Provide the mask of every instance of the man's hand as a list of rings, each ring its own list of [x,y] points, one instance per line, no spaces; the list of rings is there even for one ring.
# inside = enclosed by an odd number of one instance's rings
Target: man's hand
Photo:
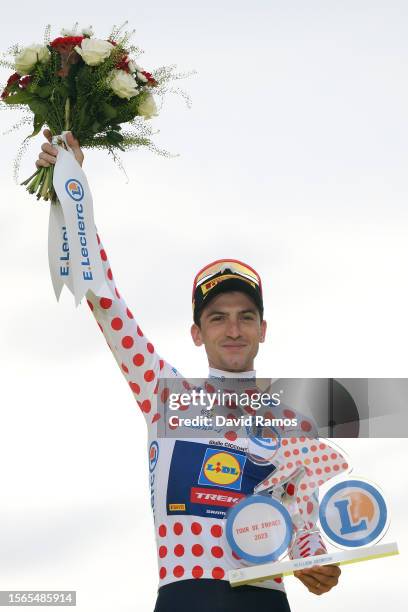
[[[57,155],[57,149],[51,145],[52,135],[50,130],[46,129],[42,132],[48,141],[41,146],[42,151],[35,163],[36,163],[37,168],[44,167],[48,167],[56,163]],[[82,166],[84,155],[80,147],[79,142],[72,134],[71,132],[68,132],[66,136],[68,144],[72,150],[78,163]]]
[[[317,595],[320,595],[329,591],[335,586],[337,585],[341,570],[337,565],[325,565],[323,566],[315,566],[309,569],[299,570],[294,572],[294,575],[307,587],[309,591]]]

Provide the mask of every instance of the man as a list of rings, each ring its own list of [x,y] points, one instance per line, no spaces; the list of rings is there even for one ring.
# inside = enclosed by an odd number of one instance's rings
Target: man
[[[276,612],[288,612],[289,608],[282,580],[278,578],[249,586],[231,588],[227,579],[227,571],[239,566],[239,557],[231,552],[225,540],[223,510],[203,504],[201,490],[224,491],[229,485],[218,481],[216,474],[211,481],[202,480],[203,466],[214,453],[225,459],[235,457],[241,469],[241,497],[252,493],[254,486],[266,476],[265,467],[254,466],[247,458],[245,448],[231,444],[231,438],[217,440],[158,438],[157,429],[161,414],[157,412],[158,379],[174,379],[180,377],[179,373],[159,356],[138,325],[116,287],[106,253],[98,237],[98,244],[107,282],[115,299],[100,298],[88,290],[87,302],[144,416],[149,432],[149,464],[152,504],[155,525],[160,581],[155,612],[216,610],[240,612],[255,607]],[[210,378],[221,380],[237,377],[241,379],[255,379],[254,362],[260,343],[264,342],[267,324],[263,317],[262,287],[260,277],[251,267],[235,260],[218,260],[200,270],[195,279],[193,289],[193,311],[194,323],[190,329],[195,346],[204,346],[208,357]],[[328,591],[337,584],[340,570],[337,566],[324,566],[296,572],[296,577],[313,593],[319,595]],[[45,167],[56,162],[57,150],[51,144],[51,132],[45,129],[44,134],[49,142],[44,143],[36,165]],[[324,545],[313,532],[305,535],[308,554],[316,554]],[[78,163],[82,164],[84,157],[77,140],[69,133],[66,139]],[[295,541],[291,548],[293,555],[298,556],[299,542]]]

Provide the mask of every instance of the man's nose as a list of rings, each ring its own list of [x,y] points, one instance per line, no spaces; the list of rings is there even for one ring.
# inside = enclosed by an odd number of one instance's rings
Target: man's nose
[[[228,321],[226,333],[229,338],[235,339],[239,338],[241,334],[240,331],[239,321],[231,319]]]

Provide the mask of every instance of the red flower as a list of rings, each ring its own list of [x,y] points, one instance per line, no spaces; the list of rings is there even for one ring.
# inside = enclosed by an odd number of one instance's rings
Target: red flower
[[[28,75],[20,79],[19,84],[19,85],[22,89],[26,89],[29,84],[31,83],[32,79],[32,77]]]
[[[124,70],[124,71],[129,73],[130,71],[128,64],[129,63],[129,59],[127,55],[124,55],[118,62],[115,66],[115,68],[119,70],[119,69]]]
[[[80,45],[80,44],[85,37],[83,36],[69,36],[65,37],[59,37],[53,40],[50,44],[50,46],[59,50],[59,48],[63,46],[68,47],[66,46],[72,47],[76,45]]]
[[[49,45],[53,48],[61,55],[61,69],[57,73],[58,76],[65,77],[69,74],[69,66],[78,62],[80,58],[79,54],[74,50],[74,46],[80,45],[85,36],[68,36],[66,37],[60,37],[53,40]]]
[[[19,81],[20,77],[21,76],[17,73],[13,73],[9,78],[6,85],[6,88],[13,84],[15,82]]]
[[[9,90],[12,85],[20,80],[20,75],[17,73],[13,73],[9,78],[3,91],[1,95],[1,99],[5,99],[9,94]]]
[[[153,85],[157,85],[157,82],[152,75],[152,74],[146,71],[142,71],[142,74],[147,78],[149,83],[153,86]]]

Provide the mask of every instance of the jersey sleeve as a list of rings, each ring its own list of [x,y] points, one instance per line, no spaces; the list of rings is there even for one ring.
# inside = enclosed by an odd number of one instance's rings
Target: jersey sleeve
[[[88,305],[109,346],[135,400],[142,412],[148,425],[158,421],[156,397],[159,377],[169,378],[177,376],[177,371],[159,356],[154,346],[143,333],[133,314],[120,294],[116,286],[108,258],[98,235],[97,236],[98,243],[106,281],[112,291],[112,299],[96,296],[92,291],[88,291],[86,295]]]

